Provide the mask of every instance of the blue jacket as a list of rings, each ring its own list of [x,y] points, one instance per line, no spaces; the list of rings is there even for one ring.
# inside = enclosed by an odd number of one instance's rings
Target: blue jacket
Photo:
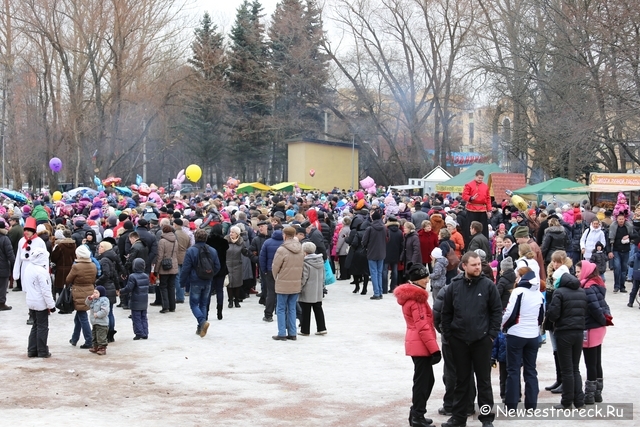
[[[133,261],[133,273],[129,275],[126,286],[119,291],[121,295],[131,294],[129,306],[131,310],[139,310],[137,311],[147,310],[148,304],[149,276],[144,272],[145,268],[145,263],[143,259],[138,258]]]
[[[497,361],[501,363],[506,363],[506,337],[501,331],[495,341],[494,339],[492,350],[491,359]]]
[[[210,252],[214,265],[214,276],[219,272],[221,267],[217,252],[215,249],[209,246],[204,242],[198,242],[186,251],[185,256],[180,274],[180,286],[186,288],[188,283],[192,286],[206,286],[211,285],[211,281],[202,280],[198,276],[196,272],[200,249],[203,245]]]
[[[594,329],[607,325],[605,314],[610,315],[610,309],[605,299],[606,293],[606,287],[593,284],[584,288],[587,299],[587,310],[585,318],[585,329]]]
[[[272,266],[274,257],[277,250],[283,243],[283,235],[282,230],[275,230],[272,235],[272,237],[266,240],[263,245],[260,252],[259,259],[260,270],[263,272],[268,272],[272,271]]]

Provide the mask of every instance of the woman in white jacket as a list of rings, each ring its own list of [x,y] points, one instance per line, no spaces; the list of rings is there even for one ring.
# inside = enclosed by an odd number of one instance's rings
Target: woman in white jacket
[[[506,404],[509,409],[516,409],[520,395],[520,370],[522,365],[525,384],[525,396],[524,403],[526,409],[536,409],[539,390],[536,367],[538,348],[539,326],[542,322],[544,315],[543,297],[531,282],[535,278],[535,274],[530,267],[522,267],[517,270],[519,281],[516,288],[512,292],[506,309],[503,315],[502,324],[503,330],[506,334],[507,371],[506,392]]]
[[[37,247],[32,249],[28,255],[23,252],[23,256],[29,256],[22,259],[23,264],[29,267],[24,269],[22,276],[22,285],[23,289],[26,293],[26,302],[30,311],[30,315],[34,320],[30,333],[28,343],[28,357],[38,357],[47,358],[51,356],[47,345],[48,335],[48,317],[51,312],[55,311],[55,302],[52,296],[52,286],[49,271],[49,254],[47,250],[42,248]]]
[[[595,247],[598,242],[606,243],[606,240],[604,232],[601,228],[601,223],[596,217],[592,222],[589,229],[585,230],[580,240],[580,246],[583,257],[586,260],[590,260],[592,254],[595,250]]]

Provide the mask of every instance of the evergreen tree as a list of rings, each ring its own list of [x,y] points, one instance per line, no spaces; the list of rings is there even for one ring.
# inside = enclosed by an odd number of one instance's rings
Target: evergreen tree
[[[232,112],[231,120],[232,134],[231,154],[241,175],[242,181],[259,178],[261,167],[265,165],[264,159],[271,135],[270,131],[271,95],[268,47],[264,39],[265,31],[261,19],[262,6],[258,0],[244,1],[237,11],[236,20],[231,31],[231,43],[229,57],[228,79],[232,96],[229,104]]]
[[[222,34],[217,31],[216,25],[212,24],[209,14],[205,13],[201,21],[200,27],[195,30],[195,39],[191,45],[192,56],[188,61],[193,71],[189,86],[190,90],[185,103],[184,120],[180,127],[182,131],[184,143],[188,151],[195,156],[204,169],[205,177],[211,177],[211,170],[215,171],[218,188],[222,187],[223,169],[225,159],[226,133],[225,124],[228,114],[226,103],[228,96],[225,80],[225,72],[227,65]]]
[[[282,0],[277,6],[272,18],[272,24],[269,31],[274,77],[274,121],[275,136],[271,149],[271,157],[274,163],[271,169],[273,176],[284,166],[286,148],[284,140],[299,137],[317,138],[321,135],[323,127],[323,118],[322,105],[325,94],[325,85],[328,79],[327,58],[321,50],[324,34],[322,27],[321,14],[314,0],[308,0],[305,7],[301,0]]]

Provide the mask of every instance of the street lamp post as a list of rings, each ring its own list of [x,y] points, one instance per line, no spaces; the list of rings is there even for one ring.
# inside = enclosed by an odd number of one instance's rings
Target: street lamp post
[[[355,184],[354,179],[355,169],[354,165],[355,157],[355,133],[352,137],[352,172],[351,188],[352,190],[355,189]]]

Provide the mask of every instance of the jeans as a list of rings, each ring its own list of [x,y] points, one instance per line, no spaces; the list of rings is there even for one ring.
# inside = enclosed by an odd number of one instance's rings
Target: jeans
[[[216,275],[212,280],[210,291],[210,296],[209,301],[207,305],[207,315],[206,317],[208,321],[208,315],[210,311],[211,298],[214,294],[216,297],[216,303],[218,309],[222,310],[224,300],[224,284],[225,276],[218,277]]]
[[[317,332],[326,331],[325,319],[324,314],[322,307],[322,301],[318,301],[320,302],[312,303],[300,302],[301,309],[300,324],[301,329],[301,333],[306,334],[310,334],[310,329],[311,309],[314,312],[317,329]]]
[[[113,312],[113,307],[114,307],[112,303],[110,303],[110,310],[108,316],[109,323],[108,328],[109,331],[111,331],[115,330],[115,318]]]
[[[494,402],[491,381],[491,354],[493,344],[488,335],[481,339],[468,344],[453,336],[449,340],[456,372],[456,380],[453,399],[452,420],[459,423],[466,421],[468,405],[468,390],[472,373],[475,371],[479,406],[488,405],[493,408]],[[487,414],[480,414],[477,418],[482,422],[492,422],[495,416],[494,412]]]
[[[178,265],[178,272],[175,279],[175,286],[176,302],[184,302],[185,298],[185,290],[180,285],[180,276],[182,268],[182,265]]]
[[[520,395],[520,371],[522,366],[525,385],[525,409],[536,409],[539,390],[536,367],[536,362],[538,350],[538,337],[532,338],[524,338],[512,335],[506,335],[507,345],[507,371],[506,394],[506,404],[508,409],[516,409]]]
[[[614,264],[614,290],[625,290],[625,281],[627,276],[628,262],[628,254],[624,252],[613,252],[614,256],[613,260]]]
[[[629,262],[633,260],[634,257],[637,250],[637,249],[636,245],[632,244],[630,246],[630,250],[629,255],[627,261],[627,265],[629,265]],[[634,268],[629,266],[627,269],[626,281],[627,280],[631,281],[632,279],[633,269]]]
[[[414,369],[412,393],[412,402],[411,413],[412,417],[416,417],[420,418],[425,416],[426,410],[426,405],[432,391],[435,381],[432,363],[432,356],[420,357],[413,356],[412,360],[414,364]]]
[[[277,302],[276,310],[278,327],[278,336],[297,336],[296,323],[296,311],[297,301],[299,294],[276,294]]]
[[[580,361],[583,348],[583,330],[571,330],[565,331],[561,330],[554,332],[557,344],[557,349],[558,360],[562,376],[562,384],[563,388],[561,402],[564,407],[569,407],[572,403],[576,407],[582,407],[584,404],[584,394],[582,388],[582,381],[580,371]]]
[[[370,271],[371,279],[373,286],[374,296],[378,296],[382,295],[382,280],[384,260],[368,260],[369,269]]]
[[[198,323],[198,326],[202,326],[206,322],[207,314],[207,308],[209,304],[211,289],[211,283],[204,286],[197,284],[191,284],[190,287],[189,302],[191,310]]]
[[[92,341],[92,333],[90,324],[88,319],[88,315],[86,311],[76,311],[74,318],[74,329],[71,340],[74,344],[77,343],[80,337],[80,332],[82,329],[83,336],[86,344],[90,344]]]
[[[640,288],[640,281],[638,280],[633,280],[633,284],[632,289],[629,295],[629,299],[628,303],[632,305],[634,304],[637,295]]]
[[[393,263],[389,264],[385,262],[383,266],[382,283],[382,293],[388,293],[388,291],[394,292],[392,291],[397,287],[398,283],[398,263]],[[390,287],[389,284],[389,270],[391,271]]]
[[[49,352],[47,343],[49,330],[48,325],[49,310],[43,310],[39,311],[33,310],[29,310],[31,316],[34,320],[30,333],[28,341],[28,355],[33,356],[46,356]]]

